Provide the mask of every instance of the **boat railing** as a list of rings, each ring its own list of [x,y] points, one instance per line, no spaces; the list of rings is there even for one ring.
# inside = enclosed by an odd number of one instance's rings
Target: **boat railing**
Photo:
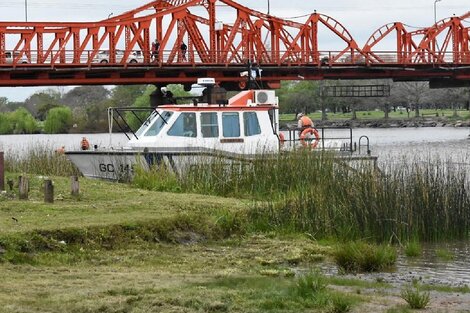
[[[108,125],[110,137],[110,147],[111,145],[111,135],[114,129],[114,125],[116,125],[120,131],[125,134],[125,135],[129,140],[133,137],[138,139],[137,130],[143,125],[150,122],[154,114],[161,115],[155,108],[147,107],[135,108],[137,107],[110,107],[107,109],[108,115]],[[137,127],[133,127],[129,121],[130,116],[134,117],[138,121],[139,125]]]
[[[316,150],[327,150],[353,154],[354,153],[362,154],[361,149],[367,148],[367,154],[370,155],[370,149],[369,138],[366,136],[361,136],[358,142],[354,142],[353,131],[351,127],[343,127],[326,127],[316,128],[319,134],[319,139],[316,145]],[[291,148],[295,149],[300,146],[299,143],[302,143],[308,145],[312,144],[316,139],[315,137],[301,138],[300,135],[303,129],[297,128],[291,128],[287,130],[287,136],[285,139],[285,144]]]

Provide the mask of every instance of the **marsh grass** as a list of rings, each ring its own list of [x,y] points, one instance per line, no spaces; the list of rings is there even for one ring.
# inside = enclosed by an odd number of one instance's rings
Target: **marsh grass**
[[[8,152],[5,153],[5,170],[9,172],[35,174],[44,175],[65,176],[78,175],[80,174],[78,170],[68,158],[63,154],[57,153],[52,146],[44,145],[36,145],[21,155]]]
[[[413,286],[415,287],[408,286],[404,288],[401,292],[401,297],[407,302],[411,309],[424,309],[429,304],[430,300],[430,293],[426,291],[421,291],[418,285]]]
[[[297,295],[303,298],[315,297],[319,293],[325,291],[328,285],[328,280],[319,270],[315,270],[303,276],[299,277],[296,281],[295,288]]]
[[[261,156],[249,162],[228,163],[221,159],[212,159],[200,163],[177,177],[164,178],[159,188],[178,191],[257,200],[249,216],[249,226],[256,231],[302,232],[311,234],[315,239],[336,238],[348,240],[365,238],[381,242],[397,239],[401,241],[417,240],[422,241],[439,241],[470,238],[470,200],[468,172],[457,165],[437,159],[428,161],[404,159],[399,163],[385,165],[380,174],[371,166],[363,165],[353,169],[329,153],[312,153],[308,151],[299,151],[294,153]],[[157,180],[162,174],[158,173],[136,175],[146,175],[146,181]],[[145,188],[145,183],[137,185]]]
[[[338,266],[345,272],[375,272],[390,268],[395,264],[397,256],[396,250],[393,247],[385,245],[375,245],[359,241],[356,242],[351,242],[339,245],[334,253],[334,259]]]
[[[417,240],[413,240],[408,242],[407,242],[404,247],[404,252],[406,256],[412,258],[419,257],[422,253],[422,248],[418,241]]]
[[[437,258],[443,261],[452,261],[454,258],[454,254],[450,251],[449,250],[444,248],[441,248],[436,250],[436,254]]]

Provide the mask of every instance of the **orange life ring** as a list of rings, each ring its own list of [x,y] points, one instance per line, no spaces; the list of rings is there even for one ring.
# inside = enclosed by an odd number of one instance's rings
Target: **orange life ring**
[[[308,147],[307,136],[309,134],[314,136],[315,138],[310,145],[311,150],[312,149],[315,149],[320,141],[320,136],[318,130],[314,128],[310,127],[303,130],[300,136],[300,141],[301,143],[304,147]]]
[[[285,137],[283,133],[279,133],[278,135],[279,141],[281,146],[283,146],[285,142]]]

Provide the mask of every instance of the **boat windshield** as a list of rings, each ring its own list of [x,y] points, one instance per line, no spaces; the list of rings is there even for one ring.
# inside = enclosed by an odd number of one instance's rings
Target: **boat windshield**
[[[171,117],[174,113],[170,111],[165,111],[157,112],[159,111],[154,111],[149,117],[146,122],[144,122],[140,129],[139,129],[136,134],[139,138],[143,133],[145,137],[146,136],[157,136],[163,127]]]

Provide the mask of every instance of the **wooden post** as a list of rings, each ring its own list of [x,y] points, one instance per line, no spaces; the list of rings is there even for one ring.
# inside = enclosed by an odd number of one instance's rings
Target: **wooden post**
[[[79,181],[78,176],[71,176],[71,195],[74,197],[78,198],[80,194],[80,192]]]
[[[5,190],[4,179],[5,178],[4,173],[4,152],[0,151],[0,191],[1,191]]]
[[[52,181],[53,180],[47,179],[45,180],[44,181],[44,202],[49,203],[53,203],[54,201],[54,187]]]
[[[29,181],[27,177],[21,176],[19,176],[19,199],[22,200],[28,200],[29,185]]]

